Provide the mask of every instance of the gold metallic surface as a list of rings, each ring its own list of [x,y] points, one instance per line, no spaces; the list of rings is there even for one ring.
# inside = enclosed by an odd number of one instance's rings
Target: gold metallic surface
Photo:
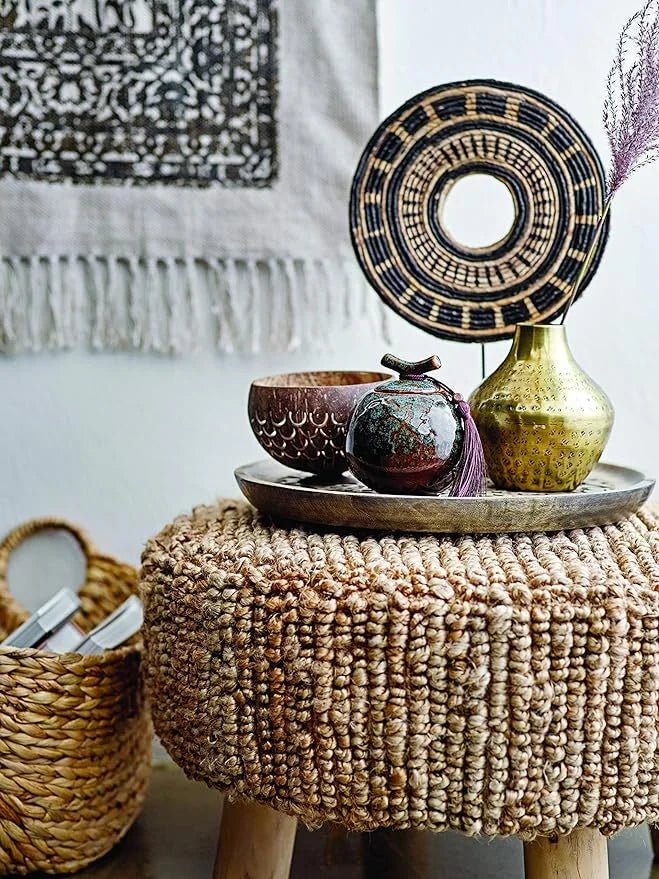
[[[490,478],[498,488],[522,491],[564,491],[574,489],[586,478],[600,458],[610,433],[614,416],[613,407],[604,392],[575,362],[568,345],[563,325],[522,324],[517,327],[510,352],[503,363],[471,396],[470,405],[482,439]]]

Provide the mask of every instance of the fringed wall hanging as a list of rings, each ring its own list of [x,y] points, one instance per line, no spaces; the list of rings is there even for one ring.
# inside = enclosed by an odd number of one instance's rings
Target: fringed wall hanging
[[[373,309],[352,259],[344,215],[351,176],[361,148],[377,121],[377,74],[375,0],[356,0],[338,4],[325,0],[68,0],[4,0],[0,5],[0,120],[0,199],[4,209],[0,233],[0,351],[6,353],[89,344],[94,348],[184,351],[209,331],[220,350],[286,350],[320,342],[359,311]]]

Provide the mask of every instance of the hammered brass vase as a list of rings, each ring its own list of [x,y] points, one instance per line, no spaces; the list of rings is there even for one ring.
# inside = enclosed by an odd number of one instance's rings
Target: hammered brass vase
[[[570,491],[584,481],[600,458],[612,428],[614,414],[612,405],[603,391],[577,364],[569,348],[564,325],[520,324],[516,328],[511,350],[502,364],[472,395],[470,403],[482,440],[490,478],[498,488],[525,491]]]

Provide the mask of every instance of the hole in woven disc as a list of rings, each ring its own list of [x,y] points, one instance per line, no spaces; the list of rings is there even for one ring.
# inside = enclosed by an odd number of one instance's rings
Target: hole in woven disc
[[[465,249],[473,249],[489,248],[505,239],[512,227],[516,217],[516,208],[511,193],[505,184],[492,175],[486,174],[472,174],[459,179],[455,183],[447,192],[440,207],[440,221],[446,233],[456,244]]]
[[[18,546],[10,555],[7,577],[9,591],[27,610],[34,611],[61,588],[70,588],[77,592],[86,577],[86,560],[76,540],[66,532],[54,529],[31,536]]]

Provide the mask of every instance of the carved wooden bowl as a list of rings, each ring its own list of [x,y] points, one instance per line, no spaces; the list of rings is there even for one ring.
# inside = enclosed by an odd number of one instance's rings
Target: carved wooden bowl
[[[362,396],[382,382],[391,378],[390,374],[378,372],[336,371],[316,371],[284,374],[266,377],[253,382],[250,389],[248,411],[251,427],[261,446],[277,461],[294,469],[325,476],[338,475],[346,470],[345,445],[347,426],[355,406]]]

